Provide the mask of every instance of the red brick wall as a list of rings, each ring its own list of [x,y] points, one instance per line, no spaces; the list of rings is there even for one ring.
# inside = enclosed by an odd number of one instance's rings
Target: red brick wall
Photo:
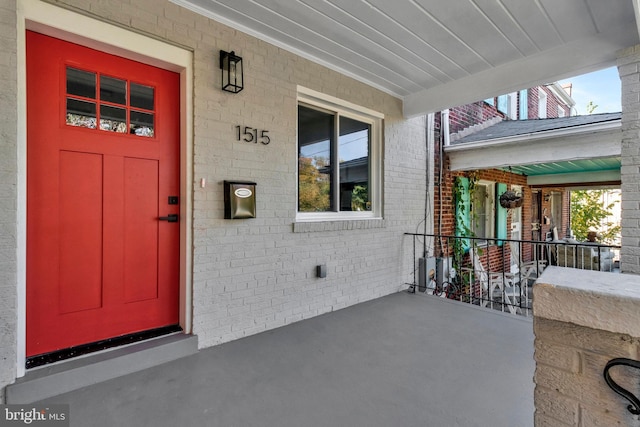
[[[570,109],[561,100],[557,98],[551,90],[544,86],[539,87],[547,94],[547,118],[555,118],[559,117],[558,111],[560,107],[564,111],[566,117],[570,115]],[[528,119],[539,119],[539,92],[538,88],[528,89]]]
[[[435,234],[446,236],[455,236],[455,202],[453,198],[453,184],[456,176],[468,176],[468,172],[450,172],[447,158],[442,159],[441,139],[441,114],[437,113],[435,117],[435,139],[436,143],[435,164],[435,193],[434,226]],[[497,110],[497,99],[494,98],[494,106],[482,101],[449,109],[449,132],[453,134],[496,117],[507,119],[505,115]],[[532,240],[532,191],[527,185],[527,177],[499,170],[477,170],[477,179],[505,183],[510,190],[512,185],[522,186],[524,199],[522,208],[521,233],[523,240]],[[510,254],[509,245],[486,248],[481,258],[486,268],[490,268],[494,271],[499,271],[503,268],[508,270]],[[569,192],[562,188],[541,188],[543,195],[553,191],[563,191],[563,206],[562,223],[558,230],[560,238],[564,237],[569,221]],[[528,89],[528,119],[538,119],[538,88]],[[551,90],[543,86],[542,90],[547,94],[547,117],[557,117],[559,102]],[[526,245],[523,248],[523,260],[529,260],[532,255],[530,246]],[[543,196],[541,210],[550,216],[550,201],[545,201]],[[542,224],[540,237],[544,239],[551,226]],[[447,255],[441,252],[441,246],[436,244],[436,256]],[[509,238],[511,227],[511,218],[508,216],[507,227]],[[569,115],[568,107],[564,106],[565,115]],[[518,104],[520,97],[518,92]]]
[[[483,101],[480,101],[475,103],[453,108],[449,110],[449,119],[450,133],[455,134],[476,124],[485,122],[495,117],[506,117],[503,113],[499,112],[495,107],[490,105]]]
[[[436,143],[435,164],[434,225],[435,234],[445,236],[455,236],[455,201],[453,195],[453,185],[456,176],[468,176],[470,172],[450,171],[446,154],[442,166],[442,173],[440,177],[440,168],[443,154],[440,149],[441,115],[435,114],[435,139]],[[494,169],[477,171],[477,179],[503,183],[506,183],[510,190],[512,185],[522,186],[524,199],[521,211],[521,234],[523,240],[532,240],[532,189],[527,186],[527,181],[525,176]],[[537,189],[543,193],[541,210],[550,216],[551,212],[551,200],[545,200],[544,195],[554,191],[563,192],[562,225],[558,227],[559,237],[564,238],[569,221],[569,192],[557,187],[552,188],[545,187]],[[488,259],[489,265],[484,266],[494,271],[500,271],[499,266],[503,261],[505,270],[508,270],[510,259],[510,251],[508,244],[503,246],[496,246],[488,248],[481,257],[484,265]],[[525,244],[522,255],[524,261],[532,259],[531,246]],[[541,224],[541,240],[545,240],[546,232],[551,230],[551,225]],[[441,252],[442,248],[436,244],[436,256],[445,256],[449,254]],[[506,237],[510,238],[511,218],[508,216],[507,227],[508,233]]]

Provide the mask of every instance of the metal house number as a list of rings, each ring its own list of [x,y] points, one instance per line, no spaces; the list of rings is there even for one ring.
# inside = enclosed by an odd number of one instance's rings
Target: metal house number
[[[241,141],[257,143],[259,142],[264,145],[268,145],[270,142],[270,138],[268,135],[269,130],[261,130],[247,126],[235,125],[237,141]]]

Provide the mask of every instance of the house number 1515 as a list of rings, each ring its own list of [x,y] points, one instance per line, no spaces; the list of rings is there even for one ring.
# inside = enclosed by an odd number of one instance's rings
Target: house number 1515
[[[238,125],[235,126],[236,130],[236,136],[238,141],[252,142],[256,143],[260,142],[264,145],[270,144],[270,138],[268,135],[269,130],[261,130],[247,126],[242,126]]]

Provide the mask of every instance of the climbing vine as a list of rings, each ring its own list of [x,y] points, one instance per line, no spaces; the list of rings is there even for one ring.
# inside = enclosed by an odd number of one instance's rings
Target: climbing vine
[[[476,237],[470,225],[472,222],[477,222],[477,216],[470,207],[471,203],[474,199],[476,189],[478,180],[478,173],[476,171],[465,174],[468,181],[468,188],[465,188],[462,180],[458,176],[454,181],[452,192],[455,211],[455,219],[454,223],[456,236],[461,237]],[[474,239],[463,239],[457,238],[453,240],[452,250],[453,266],[458,273],[462,271],[464,256],[470,244],[476,249],[476,243]],[[459,284],[468,287],[469,283],[463,283],[468,279],[459,274],[457,277]],[[468,217],[470,221],[468,224],[465,220]],[[468,198],[465,200],[465,193]],[[465,203],[468,199],[469,203]]]

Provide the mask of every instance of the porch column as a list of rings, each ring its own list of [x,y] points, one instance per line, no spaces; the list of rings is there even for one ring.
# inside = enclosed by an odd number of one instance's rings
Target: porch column
[[[621,272],[636,274],[640,274],[640,44],[619,52],[617,64],[621,82],[622,110],[622,136],[621,188],[622,198],[621,233],[622,239],[621,260],[620,264]]]

